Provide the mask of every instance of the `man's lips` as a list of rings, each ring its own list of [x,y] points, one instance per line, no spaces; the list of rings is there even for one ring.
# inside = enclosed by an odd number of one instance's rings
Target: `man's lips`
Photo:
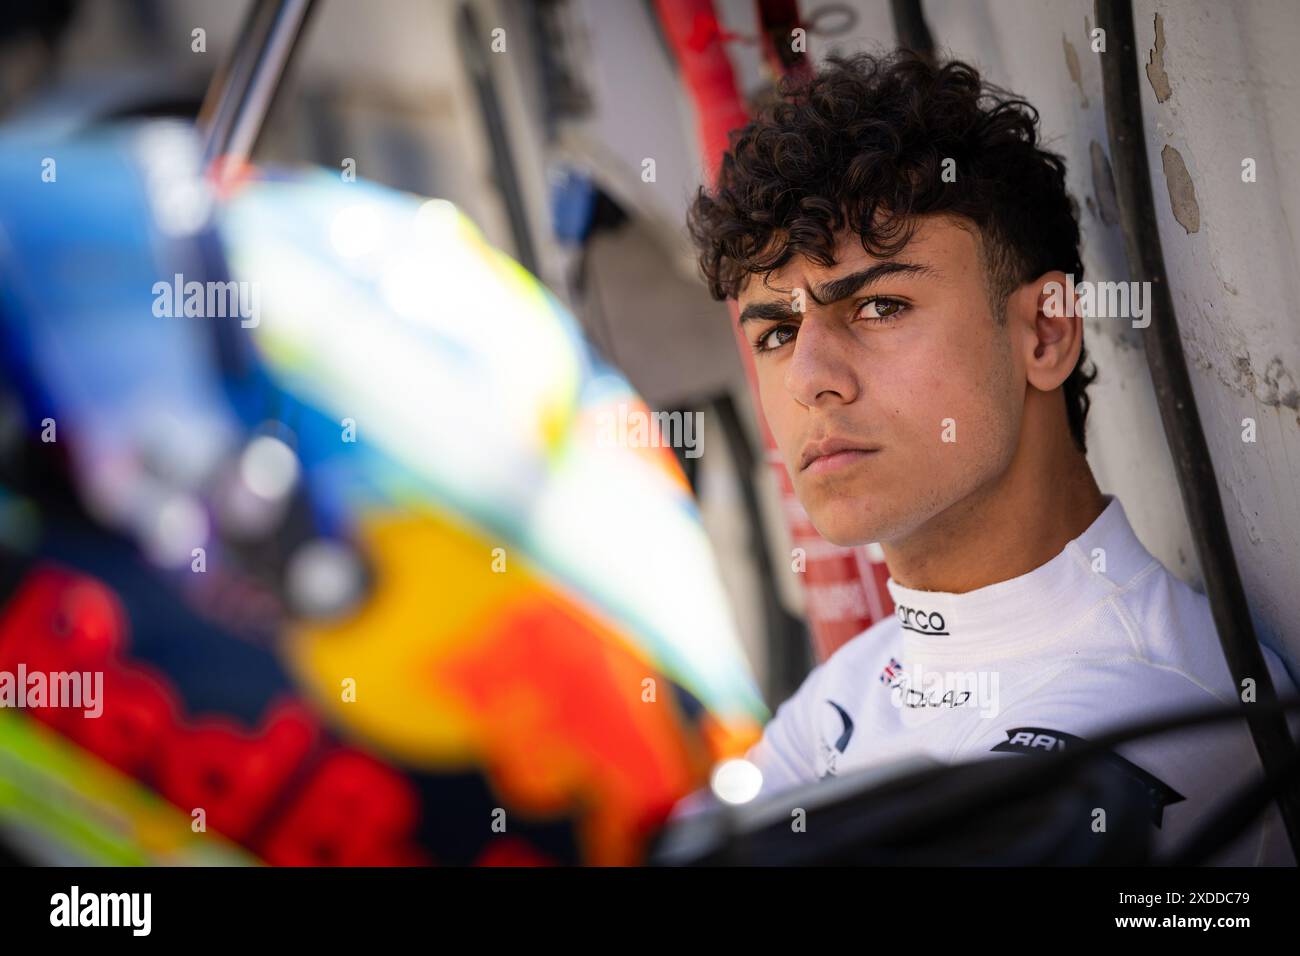
[[[811,443],[804,447],[800,457],[800,472],[815,473],[827,471],[855,463],[877,452],[879,449],[857,441],[835,438]]]

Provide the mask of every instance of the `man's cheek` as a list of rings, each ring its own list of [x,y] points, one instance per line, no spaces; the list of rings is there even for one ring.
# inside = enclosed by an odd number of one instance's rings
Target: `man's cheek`
[[[972,390],[977,386],[965,378],[965,369],[955,362],[936,359],[920,374],[907,383],[906,393],[910,408],[908,415],[909,422],[915,433],[913,438],[928,449],[956,442],[959,438],[963,421],[969,424]]]
[[[878,396],[876,404],[883,427],[882,443],[900,450],[921,451],[938,442],[943,419],[954,415],[954,403],[947,394],[953,383],[931,369],[923,369],[909,375],[896,375],[876,381],[873,393]]]

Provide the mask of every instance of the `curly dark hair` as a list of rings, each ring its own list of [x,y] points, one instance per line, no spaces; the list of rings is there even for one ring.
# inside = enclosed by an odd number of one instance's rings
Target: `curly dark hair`
[[[882,259],[896,254],[913,237],[917,216],[939,213],[963,217],[975,224],[993,313],[1004,322],[1007,297],[1020,285],[1048,271],[1059,270],[1083,279],[1077,205],[1066,191],[1064,158],[1039,147],[1038,112],[1030,104],[983,80],[975,68],[958,60],[932,65],[911,52],[830,58],[821,70],[805,80],[787,80],[750,123],[733,133],[713,190],[699,189],[687,220],[711,294],[720,300],[736,296],[750,275],[771,273],[799,253],[824,266],[832,265],[836,234],[847,228],[860,235],[865,251]],[[1094,377],[1084,351],[1063,386],[1069,427],[1078,449],[1085,450],[1084,426],[1090,402],[1085,390]],[[956,160],[956,180],[944,182],[944,159]]]

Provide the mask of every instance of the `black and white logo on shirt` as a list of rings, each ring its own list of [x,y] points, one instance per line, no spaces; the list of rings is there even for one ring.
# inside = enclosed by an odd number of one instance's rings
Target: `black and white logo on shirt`
[[[836,711],[842,728],[838,736],[833,744],[829,743],[824,734],[820,743],[822,757],[825,764],[825,772],[822,776],[835,774],[837,759],[846,749],[854,731],[854,723],[851,717],[845,709],[834,701],[827,699],[826,702]]]
[[[1065,751],[1069,745],[1083,743],[1085,739],[1061,731],[1036,727],[1018,727],[1006,730],[1007,740],[994,745],[990,752],[1039,753]],[[1186,800],[1184,796],[1151,774],[1116,753],[1108,752],[1103,757],[1115,767],[1135,778],[1145,786],[1151,802],[1152,824],[1158,828],[1162,827],[1163,807]]]
[[[934,635],[945,635],[949,633],[943,616],[940,612],[909,607],[901,604],[896,606],[895,612],[901,628],[918,633]]]

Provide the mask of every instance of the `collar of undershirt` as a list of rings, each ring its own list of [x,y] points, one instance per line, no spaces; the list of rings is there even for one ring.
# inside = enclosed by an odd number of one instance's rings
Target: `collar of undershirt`
[[[895,604],[895,616],[902,631],[904,656],[920,660],[955,662],[1013,656],[1042,646],[1131,580],[1154,560],[1138,540],[1117,497],[1106,496],[1107,505],[1093,523],[1050,561],[1021,576],[965,593],[922,591],[901,586],[891,579],[886,583]]]

